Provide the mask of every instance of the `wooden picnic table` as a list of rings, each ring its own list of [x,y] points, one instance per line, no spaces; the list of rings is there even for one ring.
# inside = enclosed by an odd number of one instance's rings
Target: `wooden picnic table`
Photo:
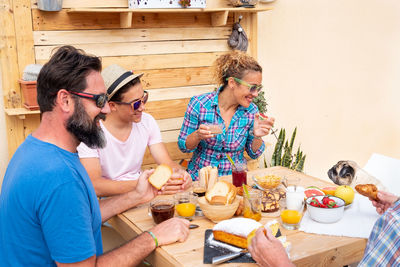
[[[366,244],[367,239],[311,234],[306,233],[296,230],[287,230],[281,227],[282,234],[287,236],[287,240],[293,244],[290,252],[291,260],[298,266],[344,266],[358,261],[362,258]],[[193,223],[198,224],[199,228],[190,230],[190,234],[187,240],[183,243],[177,243],[157,248],[147,259],[154,266],[160,266],[164,267],[171,266],[206,266],[209,264],[203,264],[204,234],[206,229],[212,229],[215,224],[203,216],[194,218]],[[148,214],[148,205],[144,205],[131,209],[115,217],[110,220],[111,225],[127,240],[129,240],[154,226],[153,218]],[[291,178],[300,178],[299,185],[306,187],[312,185],[322,187],[333,184],[326,181],[282,167],[274,167],[270,168],[253,170],[248,172],[248,184],[251,184],[251,176],[255,174],[273,174],[290,179]],[[220,266],[255,266],[255,263],[227,263]],[[271,219],[279,219],[279,217],[268,217],[267,213],[263,213],[263,216],[260,222],[264,224]],[[224,176],[219,179],[231,180],[231,176]]]

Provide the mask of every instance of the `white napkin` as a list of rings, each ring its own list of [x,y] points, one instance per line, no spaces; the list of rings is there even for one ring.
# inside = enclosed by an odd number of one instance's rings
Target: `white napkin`
[[[335,223],[326,224],[317,222],[311,219],[307,211],[305,213],[301,222],[299,230],[308,233],[320,234],[336,236],[344,236],[351,237],[368,238],[376,221],[379,217],[379,215],[369,199],[356,193],[352,205],[344,210],[344,215],[342,219]]]

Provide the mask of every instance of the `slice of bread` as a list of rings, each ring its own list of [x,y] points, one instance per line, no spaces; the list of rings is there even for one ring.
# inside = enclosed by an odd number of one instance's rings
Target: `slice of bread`
[[[211,189],[217,181],[218,179],[218,169],[216,167],[212,167],[211,169],[210,167],[208,174],[209,172],[209,177],[207,187],[207,191]]]
[[[222,205],[231,204],[234,200],[236,196],[236,187],[232,184],[228,182],[224,181],[220,181],[216,183],[215,183],[213,187],[209,190],[207,191],[206,196],[205,196],[208,202],[213,205]]]
[[[158,165],[154,172],[149,178],[149,182],[156,188],[159,190],[160,190],[165,183],[169,180],[172,174],[172,168],[169,166],[165,164]]]

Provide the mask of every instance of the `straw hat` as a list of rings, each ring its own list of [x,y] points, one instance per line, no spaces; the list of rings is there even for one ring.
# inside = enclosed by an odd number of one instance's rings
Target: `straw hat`
[[[108,95],[109,95],[109,99],[122,87],[129,82],[135,79],[136,78],[140,78],[143,74],[144,73],[135,74],[131,71],[126,70],[120,66],[119,65],[113,64],[104,69],[101,74],[104,80],[105,86],[106,86]]]

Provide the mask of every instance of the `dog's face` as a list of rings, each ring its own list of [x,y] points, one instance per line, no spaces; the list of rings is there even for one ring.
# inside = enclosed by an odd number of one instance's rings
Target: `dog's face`
[[[355,162],[351,161],[339,161],[338,163],[334,165],[331,169],[328,170],[328,175],[329,177],[335,184],[340,185],[350,185],[352,182],[355,176],[356,170],[357,172],[357,165]]]

